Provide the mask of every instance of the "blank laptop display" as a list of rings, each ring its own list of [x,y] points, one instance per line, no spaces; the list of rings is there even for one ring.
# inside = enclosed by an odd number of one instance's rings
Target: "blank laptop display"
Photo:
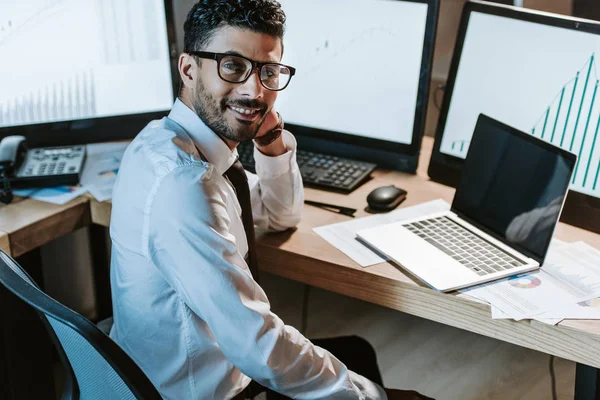
[[[483,115],[479,118],[464,167],[463,174],[452,204],[452,211],[465,220],[542,264],[562,208],[576,160],[575,155],[510,127]]]

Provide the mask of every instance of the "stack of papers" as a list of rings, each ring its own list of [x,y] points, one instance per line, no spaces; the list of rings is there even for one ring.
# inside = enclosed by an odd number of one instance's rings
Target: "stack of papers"
[[[552,244],[544,264],[540,270],[516,276],[460,291],[468,295],[490,303],[492,307],[492,318],[521,320],[526,319],[534,319],[554,325],[564,319],[600,319],[600,251],[582,242],[568,244],[557,242]]]
[[[123,143],[108,143],[88,144],[86,147],[87,156],[81,179],[81,184],[99,201],[105,201],[112,198],[112,192],[123,155],[129,143],[125,142]]]
[[[17,189],[12,191],[14,195],[22,197],[27,197],[46,202],[61,205],[66,203],[74,199],[88,191],[86,189],[78,185],[79,186],[63,186],[39,189]]]

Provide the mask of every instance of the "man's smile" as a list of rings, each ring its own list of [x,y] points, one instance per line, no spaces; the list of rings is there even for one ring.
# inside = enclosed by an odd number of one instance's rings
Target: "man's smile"
[[[227,106],[227,109],[237,118],[246,121],[254,121],[258,119],[261,115],[261,109],[257,108],[248,108],[236,106]]]

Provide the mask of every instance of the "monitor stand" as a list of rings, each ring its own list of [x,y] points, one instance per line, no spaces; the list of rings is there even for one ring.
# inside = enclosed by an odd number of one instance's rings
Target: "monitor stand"
[[[560,220],[565,223],[587,230],[597,233],[600,233],[600,199],[589,196],[570,190],[568,193],[563,209]]]

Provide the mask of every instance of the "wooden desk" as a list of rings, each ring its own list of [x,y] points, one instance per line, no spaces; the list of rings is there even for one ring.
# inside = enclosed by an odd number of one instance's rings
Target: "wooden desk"
[[[397,267],[389,263],[382,263],[371,267],[363,268],[313,232],[312,227],[348,220],[348,217],[306,206],[303,219],[296,231],[284,234],[263,234],[259,240],[259,264],[262,270],[294,280],[453,326],[595,367],[600,367],[600,321],[587,321],[567,320],[554,327],[535,321],[492,320],[490,306],[461,295],[439,293],[412,279]],[[438,198],[442,198],[451,203],[454,189],[427,180],[426,173],[432,141],[426,137],[419,170],[417,176],[394,172],[377,172],[375,179],[367,183],[349,195],[333,194],[306,188],[306,198],[360,209],[356,216],[370,215],[364,211],[366,195],[373,189],[384,184],[394,184],[407,190],[408,196],[402,208]],[[583,240],[600,249],[600,236],[562,223],[557,230],[557,237],[568,242]]]
[[[347,220],[348,217],[305,205],[303,220],[295,230],[274,234],[258,232],[259,264],[262,270],[297,281],[463,329],[578,362],[578,381],[585,365],[600,369],[600,321],[567,320],[554,327],[535,321],[492,320],[490,306],[463,295],[439,293],[410,278],[397,267],[387,262],[366,268],[361,267],[312,231],[313,227]],[[100,203],[88,196],[59,207],[28,200],[0,209],[0,231],[7,231],[11,248],[19,254],[87,222],[86,205],[92,223],[108,227],[110,221],[111,201]],[[376,171],[374,178],[349,195],[336,194],[307,188],[305,192],[308,199],[358,208],[357,217],[369,215],[365,211],[367,194],[376,187],[387,184],[394,184],[408,190],[408,198],[401,206],[406,207],[438,198],[451,202],[454,192],[452,188],[429,181],[426,172],[433,142],[432,138],[424,138],[418,173],[414,175],[391,171]],[[555,236],[568,242],[582,240],[600,249],[600,235],[560,223]],[[32,239],[33,232],[47,232],[38,239]]]
[[[1,249],[9,254],[11,254],[11,252],[8,234],[5,232],[0,232],[0,249]]]
[[[62,205],[56,205],[31,199],[16,198],[12,204],[0,206],[0,231],[4,232],[9,236],[5,240],[9,243],[5,249],[14,257],[18,257],[47,243],[61,236],[74,231],[91,223],[89,199],[85,197],[80,197]]]
[[[600,321],[567,320],[554,327],[535,321],[492,320],[490,306],[463,295],[439,293],[412,279],[397,267],[389,263],[382,263],[371,267],[363,268],[312,231],[314,227],[347,220],[348,217],[306,205],[303,218],[296,230],[278,234],[258,233],[259,263],[261,270],[290,279],[463,329],[595,367],[600,369]],[[408,190],[408,198],[400,207],[406,207],[441,197],[451,203],[455,189],[428,180],[426,172],[433,143],[431,138],[425,137],[417,175],[388,171],[377,171],[372,179],[349,195],[340,194],[307,188],[304,195],[308,199],[357,208],[357,217],[370,215],[365,210],[367,193],[380,185],[393,184]],[[600,250],[600,236],[560,222],[556,236],[567,242],[583,240]],[[110,221],[111,202],[100,203],[91,199],[92,223],[108,226]]]

